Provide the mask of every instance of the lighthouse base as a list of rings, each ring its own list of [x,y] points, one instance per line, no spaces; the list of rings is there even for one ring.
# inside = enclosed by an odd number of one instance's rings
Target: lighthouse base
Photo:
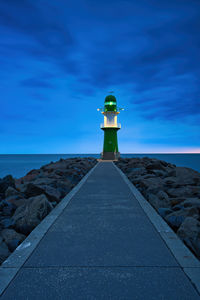
[[[120,156],[120,152],[105,152],[105,151],[101,153],[101,159],[104,160],[118,160],[118,159]]]

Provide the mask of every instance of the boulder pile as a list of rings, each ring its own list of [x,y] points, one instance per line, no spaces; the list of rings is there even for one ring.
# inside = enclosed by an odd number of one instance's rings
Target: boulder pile
[[[10,175],[0,179],[0,264],[4,261],[29,234],[48,214],[83,177],[97,162],[96,159],[88,157],[89,158],[83,158],[61,159],[56,162],[52,162],[38,169],[31,170],[27,175],[19,179],[15,179]]]
[[[195,254],[198,259],[200,259],[200,173],[190,168],[182,167],[178,167],[175,165],[161,160],[146,157],[142,158],[126,158],[124,159],[120,158],[116,164],[127,176],[134,185],[171,227],[190,250]]]

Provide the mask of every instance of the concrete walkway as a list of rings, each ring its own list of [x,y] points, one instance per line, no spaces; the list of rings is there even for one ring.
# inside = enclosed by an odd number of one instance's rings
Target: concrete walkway
[[[109,162],[101,162],[97,166],[44,236],[33,252],[3,293],[1,299],[35,299],[71,299],[75,300],[82,299],[165,299],[200,299],[199,295],[168,248],[158,232],[154,227],[134,196],[127,184],[123,179],[117,169]]]

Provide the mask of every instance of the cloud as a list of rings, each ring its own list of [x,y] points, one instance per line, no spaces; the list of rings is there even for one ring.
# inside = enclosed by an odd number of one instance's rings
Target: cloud
[[[25,87],[36,88],[34,87],[38,88],[42,88],[53,89],[55,88],[55,85],[42,79],[38,78],[31,78],[27,79],[21,81],[21,86]]]
[[[73,38],[69,31],[67,24],[61,22],[57,13],[50,7],[47,14],[41,2],[35,3],[28,1],[19,0],[19,1],[8,0],[0,3],[0,14],[1,22],[0,29],[2,32],[9,29],[9,36],[12,35],[13,39],[11,43],[5,43],[1,47],[7,51],[14,53],[18,52],[25,57],[29,56],[31,60],[44,61],[55,64],[60,68],[62,68],[62,63],[67,65],[68,61],[68,53],[70,53],[72,47],[74,47],[75,43]],[[23,34],[20,39],[21,41],[15,39],[19,34]],[[69,59],[69,72],[72,67],[70,65],[71,63]]]

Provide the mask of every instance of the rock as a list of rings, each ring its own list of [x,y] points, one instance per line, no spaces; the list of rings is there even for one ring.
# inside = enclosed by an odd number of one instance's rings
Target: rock
[[[51,206],[55,207],[57,204],[57,202],[55,201],[50,203],[53,205]]]
[[[44,219],[53,208],[52,204],[48,201],[47,197],[43,194],[42,195],[36,196],[28,199],[27,203],[17,208],[12,218],[14,222],[14,226],[19,232],[24,234],[26,235],[32,231],[41,221],[43,219]]]
[[[176,167],[176,175],[177,181],[179,184],[186,185],[194,185],[192,184],[199,185],[200,183],[200,174],[196,171],[190,168],[182,167]]]
[[[177,185],[178,187],[179,184],[177,182],[177,178],[175,177],[169,176],[163,179],[164,184],[168,186],[171,186],[174,185],[172,186]]]
[[[14,239],[10,241],[7,243],[7,245],[9,249],[9,251],[13,252],[20,244],[20,241],[18,239]]]
[[[184,221],[181,225],[177,232],[178,236],[182,239],[187,238],[197,238],[200,233],[200,222],[196,219],[192,217],[186,217]]]
[[[9,205],[4,207],[2,211],[3,215],[6,216],[12,216],[12,215],[14,212],[16,208],[17,207],[13,205],[15,204],[8,203]]]
[[[160,170],[152,170],[152,173],[156,175],[158,177],[165,177],[167,175],[166,171]]]
[[[171,209],[167,208],[160,207],[159,209],[158,207],[158,213],[163,217],[164,217],[169,214],[173,212]]]
[[[185,208],[190,207],[196,207],[200,208],[200,199],[198,198],[187,198],[186,200],[182,202],[182,204]]]
[[[18,191],[14,188],[10,186],[9,186],[5,192],[5,196],[6,198],[12,196],[19,196],[20,198],[20,195],[19,191]]]
[[[146,195],[147,200],[149,200],[150,204],[154,206],[156,209],[161,208],[169,208],[170,204],[169,200],[165,199],[160,199],[157,195],[148,193]]]
[[[0,203],[0,209],[2,213],[3,216],[11,216],[15,210],[16,208],[16,206],[12,203],[8,202],[5,198],[5,200],[2,200]]]
[[[14,205],[15,208],[16,206],[16,208],[26,203],[27,201],[28,200],[24,198],[23,199],[21,195],[20,197],[17,195],[13,196],[11,196],[5,199],[6,201],[7,202]]]
[[[5,192],[10,185],[11,187],[15,188],[15,182],[14,178],[10,175],[9,175],[7,176],[6,176],[2,179],[0,179],[0,196],[4,198],[5,196]]]
[[[183,197],[178,197],[176,198],[169,198],[171,206],[174,206],[185,201],[187,199]]]
[[[175,215],[182,215],[186,217],[189,216],[195,217],[196,215],[197,219],[199,214],[199,209],[196,207],[183,207],[183,205],[180,205],[179,209],[178,209],[175,211],[173,211],[174,216]],[[174,206],[172,209],[174,210]]]
[[[187,217],[181,225],[177,232],[178,235],[182,240],[194,253],[199,259],[200,257],[200,222],[194,218],[190,217]]]
[[[146,179],[142,179],[140,182],[140,187],[148,190],[149,193],[153,193],[155,194],[159,192],[159,191],[163,189],[163,184],[162,180],[158,177],[153,177]]]
[[[25,195],[28,197],[36,196],[41,194],[45,194],[47,197],[49,201],[54,201],[59,202],[60,199],[62,194],[59,190],[47,185],[38,185],[31,183],[29,183],[26,188],[25,191]]]
[[[53,187],[57,181],[57,180],[54,179],[60,179],[60,176],[55,176],[55,172],[51,175],[48,176],[53,176],[53,178],[49,177],[37,177],[32,183],[35,185],[40,186],[44,185],[48,185]]]
[[[39,186],[32,183],[28,183],[25,187],[25,188],[24,192],[27,198],[40,195],[40,194],[44,193],[44,189]]]
[[[42,172],[38,169],[33,169],[27,173],[26,176],[28,175],[32,175],[35,174],[33,175],[38,175]],[[24,177],[25,177],[25,176],[24,175]]]
[[[173,211],[184,210],[184,206],[180,204],[173,206],[172,210],[173,208]]]
[[[165,219],[175,230],[178,229],[185,219],[187,217],[191,217],[199,219],[198,218],[199,212],[198,208],[193,207],[191,208],[186,208],[177,210],[170,214],[165,217]]]
[[[66,181],[62,180],[57,181],[55,188],[58,189],[61,194],[61,198],[65,196],[74,186],[74,184],[72,184],[68,179],[64,180]]]
[[[26,237],[25,235],[18,233],[13,229],[5,229],[1,231],[1,235],[3,239],[7,245],[9,249],[11,252],[15,250],[16,248]]]
[[[44,193],[47,197],[50,202],[54,202],[54,201],[58,203],[61,197],[62,194],[63,193],[58,190],[60,189],[56,189],[50,186],[43,186],[42,188],[44,189]]]
[[[30,182],[37,178],[42,172],[41,170],[31,170],[30,172],[25,175],[25,176],[18,179],[15,179],[15,181],[17,188],[20,188],[20,185],[25,183]]]
[[[60,170],[65,169],[68,167],[69,163],[69,161],[65,161],[66,160],[62,161],[56,161],[58,162],[48,164],[40,168],[43,169],[41,170],[48,171],[48,173],[50,173],[56,170]]]
[[[77,174],[78,173],[74,172],[72,173],[68,176],[67,177],[67,178],[70,182],[71,184],[75,185],[81,180],[82,176]]]
[[[157,160],[153,162],[148,164],[146,167],[147,170],[160,170],[165,171],[165,168],[159,160]]]
[[[13,228],[14,222],[12,219],[13,218],[8,217],[4,217],[0,219],[0,224],[2,228]]]
[[[159,198],[159,199],[164,200],[166,200],[168,204],[169,202],[170,204],[169,198],[167,193],[161,190],[161,191],[158,192],[157,195]]]
[[[168,177],[175,177],[176,175],[176,168],[171,169],[171,167],[168,171]]]
[[[62,176],[66,173],[62,170],[55,170],[54,173],[56,175]]]
[[[190,197],[199,196],[200,194],[200,186],[191,186],[187,185],[185,186],[174,188],[168,189],[167,192],[170,197]]]
[[[7,207],[7,204],[5,200],[1,200],[0,203],[0,210],[1,212],[6,205]]]
[[[10,252],[8,248],[8,247],[5,242],[1,241],[0,242],[0,264],[2,264],[11,253]]]
[[[139,175],[143,175],[147,174],[146,168],[142,167],[138,168],[131,168],[127,171],[131,174],[128,175],[132,177],[133,176]]]
[[[181,225],[185,219],[186,218],[182,215],[176,215],[178,216],[174,215],[170,214],[171,215],[167,215],[165,218],[168,224],[176,231]]]
[[[153,175],[153,171],[151,174],[147,174],[143,176],[143,180],[144,179],[154,178],[156,181],[156,177],[154,173]]]
[[[141,179],[143,179],[143,176],[139,175],[134,175],[136,176],[131,177],[133,176],[128,176],[128,177],[133,184],[137,184],[140,183]]]

